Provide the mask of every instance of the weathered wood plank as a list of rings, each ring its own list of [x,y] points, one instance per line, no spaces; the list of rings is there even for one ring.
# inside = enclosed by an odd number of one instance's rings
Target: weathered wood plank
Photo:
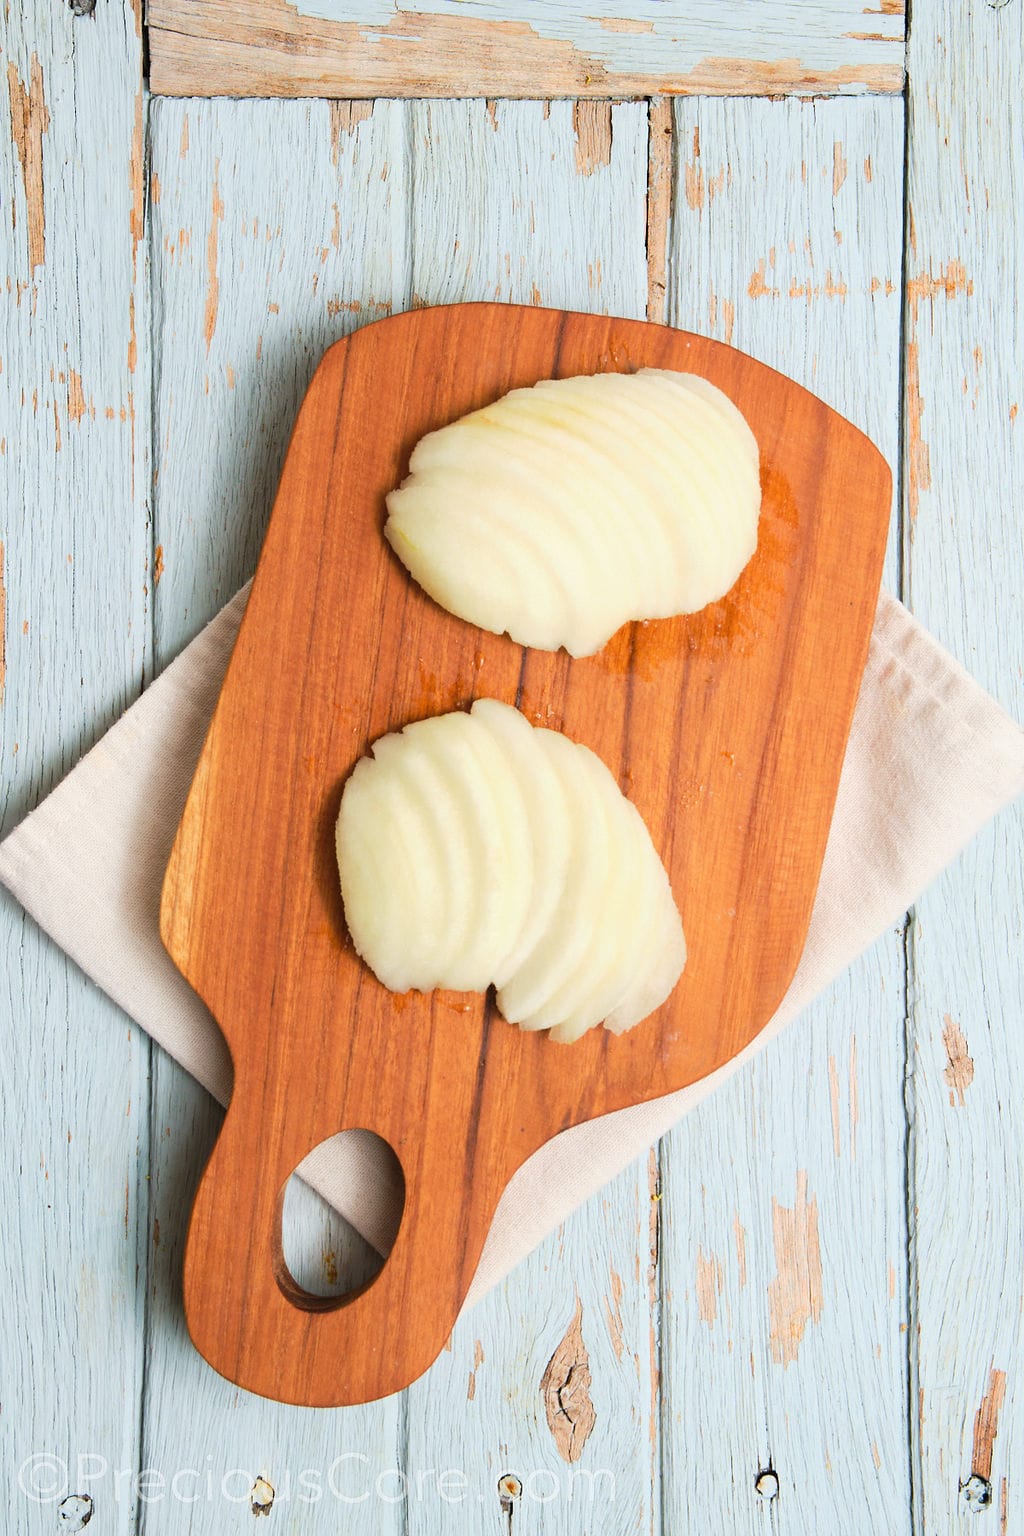
[[[164,557],[157,607],[157,654],[167,656],[249,571],[267,513],[292,413],[317,357],[335,334],[391,306],[459,297],[502,297],[642,312],[645,291],[644,224],[647,113],[642,105],[576,112],[567,104],[487,108],[484,103],[377,108],[358,123],[359,109],[165,104],[153,109],[154,247],[162,255],[154,284],[159,337],[156,439],[161,447],[157,533]],[[607,1268],[577,1279],[585,1305],[584,1338],[604,1364],[596,1385],[607,1435],[623,1401],[650,1418],[651,1372],[646,1256],[648,1196],[627,1180],[599,1219],[600,1241],[589,1245],[617,1263],[628,1292],[620,1303]],[[161,1239],[157,1290],[169,1294],[191,1186],[216,1129],[179,1073],[162,1061],[156,1064],[154,1198]],[[181,1459],[182,1426],[161,1407],[167,1375],[201,1371],[208,1385],[190,1443],[233,1445],[239,1412],[229,1432],[217,1424],[222,1387],[191,1354],[178,1316],[151,1336],[146,1458],[155,1465]],[[316,1419],[245,1400],[261,1426],[277,1425],[276,1456],[252,1442],[255,1473],[308,1461]],[[409,1467],[451,1464],[451,1416],[438,1417],[437,1388],[414,1417],[419,1436]],[[501,1322],[511,1304],[528,1313],[533,1306],[530,1275],[510,1279],[519,1301],[495,1300],[497,1318],[481,1344],[519,1380],[519,1341],[505,1338]],[[490,1438],[495,1409],[511,1380],[491,1370],[491,1386],[480,1385],[480,1439],[466,1473],[475,1477],[499,1451]],[[373,1409],[343,1418],[345,1443],[386,1472],[376,1445],[390,1442]],[[650,1503],[650,1465],[617,1452],[610,1468],[635,1502]],[[559,1458],[546,1419],[533,1417],[535,1465]],[[632,1344],[616,1346],[604,1306],[608,1296]],[[412,184],[412,265],[405,266],[404,209]],[[539,1392],[542,1360],[527,1390]],[[413,174],[402,156],[408,136]],[[182,148],[194,169],[182,171]],[[193,1151],[174,1150],[184,1136]]]
[[[386,1536],[403,1529],[402,1502],[389,1503],[393,1474],[403,1466],[404,1425],[399,1398],[361,1408],[332,1411],[295,1409],[252,1396],[217,1376],[196,1352],[188,1336],[180,1298],[185,1229],[195,1188],[219,1127],[220,1112],[212,1113],[209,1099],[177,1064],[161,1055],[154,1060],[153,1133],[151,1145],[152,1253],[148,1312],[142,1461],[165,1477],[168,1493],[146,1506],[146,1536],[181,1532],[184,1503],[192,1536],[219,1536],[229,1521],[247,1518],[254,1503],[292,1530],[311,1533],[344,1531]],[[329,1235],[336,1252],[342,1243],[340,1218],[335,1217]],[[178,1494],[169,1486],[179,1471]]]
[[[402,160],[404,109],[380,105],[348,135],[354,113],[302,108],[159,106],[154,111],[154,167],[160,199],[154,211],[154,244],[167,254],[155,284],[161,328],[157,438],[162,448],[157,530],[165,551],[158,596],[158,647],[165,656],[247,571],[268,508],[292,411],[319,352],[343,328],[368,315],[347,309],[362,296],[382,305],[494,296],[642,312],[646,281],[644,258],[645,110],[641,105],[574,114],[570,104],[488,108],[478,103],[416,107],[411,115],[412,174]],[[583,1337],[616,1362],[602,1369],[596,1386],[607,1434],[616,1393],[650,1410],[650,1386],[638,1383],[636,1363],[619,1364],[603,1308],[613,1283],[603,1264],[581,1292],[587,1305]],[[233,438],[272,403],[279,413],[272,451],[261,458],[256,496],[238,471],[243,449]],[[410,1453],[410,1468],[451,1464],[451,1416],[438,1417],[436,1390],[413,1424],[430,1428],[431,1443]],[[245,143],[249,157],[232,182],[218,180],[216,321],[206,353],[215,159],[234,164],[232,145]],[[647,1192],[629,1189],[611,1201],[619,1246],[646,1245]],[[490,1373],[493,1386],[480,1388],[482,1436],[466,1474],[475,1477],[497,1451],[486,1432],[509,1381]],[[366,244],[331,243],[332,212],[321,233],[308,210],[331,207],[340,195],[364,198],[357,218],[346,203],[338,226],[366,228]],[[392,263],[408,246],[388,224],[412,183],[413,265],[407,273]],[[279,304],[278,374],[265,379],[267,342],[255,357],[269,302]],[[646,1505],[650,1497],[650,1462],[638,1466],[620,1452],[612,1467]],[[519,1344],[492,1329],[482,1336],[492,1358],[510,1358],[518,1381]],[[181,228],[207,259],[182,273],[176,261]],[[631,1311],[647,1306],[646,1258],[639,1284],[620,1305],[632,1337]],[[534,1424],[537,1466],[557,1455],[545,1418]],[[248,244],[256,227],[273,231],[270,258],[252,264]],[[156,1066],[160,1123],[183,1124],[180,1099],[164,1114],[161,1083],[173,1069]],[[159,1166],[153,1170],[158,1211],[184,1207],[172,1183],[165,1201]],[[186,116],[189,121],[187,156],[202,155],[197,172],[179,172]],[[196,492],[196,464],[215,480],[216,495]],[[209,1124],[197,1137],[196,1162],[215,1132]],[[644,1332],[640,1354],[649,1382],[651,1341]],[[285,338],[298,335],[301,352],[297,365]],[[287,391],[281,388],[281,350],[288,356]],[[173,520],[174,506],[191,507],[190,521]],[[605,1214],[599,1252],[610,1250]],[[341,168],[331,161],[332,122]],[[542,1360],[529,1382],[538,1397]],[[162,1424],[156,1443],[177,1432]],[[635,1257],[623,1282],[634,1285]],[[383,263],[367,274],[361,260]],[[302,163],[312,184],[294,175]]]
[[[645,242],[645,195],[647,160],[646,108],[641,103],[421,102],[411,107],[412,183],[412,303],[431,304],[483,298],[642,317],[646,291]]]
[[[244,580],[255,562],[298,402],[323,351],[339,334],[408,302],[406,107],[309,104],[161,102],[152,111],[152,236],[154,259],[155,442],[158,447],[155,530],[162,566],[154,613],[157,664],[168,660]],[[192,1532],[221,1532],[235,1505],[273,1501],[275,1514],[307,1532],[347,1529],[379,1533],[402,1528],[402,1502],[388,1504],[389,1477],[401,1464],[404,1428],[399,1401],[328,1413],[283,1407],[238,1391],[207,1368],[188,1340],[180,1300],[182,1250],[192,1196],[222,1113],[183,1071],[161,1055],[154,1063],[151,1173],[156,1251],[147,1345],[144,1458],[149,1466],[209,1470],[212,1490],[189,1508]],[[374,1260],[356,1234],[308,1190],[290,1201],[286,1246],[301,1279],[330,1290],[337,1275],[354,1283]],[[147,1510],[147,1536],[180,1530],[181,1506],[169,1500]]]
[[[449,1469],[448,1497],[425,1501],[410,1524],[417,1536],[466,1529],[498,1532],[509,1527],[499,1517],[512,1511],[512,1530],[600,1533],[605,1536],[659,1529],[659,1489],[657,1288],[651,1246],[652,1189],[645,1158],[575,1213],[500,1285],[460,1319],[447,1350],[408,1394],[408,1468]]]
[[[502,1497],[513,1512],[512,1528],[539,1529],[543,1520],[563,1532],[649,1530],[655,1521],[656,1423],[653,1412],[656,1377],[649,1253],[650,1192],[646,1165],[623,1173],[460,1320],[447,1351],[408,1393],[408,1467],[451,1469],[450,1500],[424,1501],[412,1524],[423,1536],[472,1522],[465,1510],[481,1510],[480,1529],[501,1529]],[[412,110],[412,292],[416,303],[495,299],[642,316],[646,305],[645,219],[648,147],[646,105],[441,102],[416,104]]]
[[[0,136],[2,287],[0,291],[0,586],[5,641],[0,646],[0,825],[5,831],[38,800],[139,690],[148,667],[148,361],[143,228],[141,26],[131,4],[115,0],[92,21],[75,18],[67,7],[9,7],[2,19],[6,129]],[[6,1061],[0,1097],[7,1198],[0,1209],[0,1310],[6,1322],[3,1365],[5,1524],[23,1533],[70,1529],[92,1508],[102,1529],[126,1533],[135,1528],[134,1472],[137,1466],[145,1253],[138,1239],[147,1222],[147,1194],[138,1152],[147,1141],[149,1044],[3,894],[0,911],[3,1034]]]
[[[706,1528],[706,1489],[715,1487],[719,1524],[731,1531],[793,1530],[904,1530],[909,1499],[905,1415],[902,1039],[904,996],[902,935],[894,932],[832,986],[800,1023],[665,1139],[662,1156],[664,1509],[673,1532]],[[803,382],[866,430],[894,463],[898,452],[902,115],[896,102],[678,103],[675,195],[668,283],[670,319],[732,342]],[[896,578],[898,538],[892,539],[887,580]]]
[[[825,0],[795,10],[786,0],[762,0],[754,16],[744,0],[659,0],[601,0],[583,9],[573,0],[479,0],[455,14],[447,0],[420,0],[413,6],[396,6],[373,0],[209,0],[152,0],[149,10],[152,88],[165,95],[608,97],[663,93],[742,95],[898,92],[903,85],[903,0],[881,0],[877,7],[858,0]]]
[[[338,336],[409,303],[410,279],[406,239],[407,189],[405,167],[408,109],[395,105],[248,103],[208,105],[155,102],[152,111],[156,473],[161,576],[155,597],[157,666],[175,654],[253,572],[298,405],[323,351]]]
[[[911,59],[904,431],[906,565],[912,606],[923,621],[1019,719],[1024,718],[1024,629],[1020,596],[1024,481],[1024,331],[1019,302],[1024,206],[1024,53],[1019,6],[958,6],[942,0],[923,0],[915,9]],[[992,1531],[1013,1532],[1024,1519],[1024,1397],[1020,1257],[1024,1244],[1024,1132],[1018,1112],[1024,1085],[1022,941],[1024,815],[1019,807],[1004,814],[918,902],[910,938],[914,988],[909,1028],[910,1173],[914,1272],[911,1324],[917,1531],[930,1535],[963,1530],[971,1509],[987,1509]]]

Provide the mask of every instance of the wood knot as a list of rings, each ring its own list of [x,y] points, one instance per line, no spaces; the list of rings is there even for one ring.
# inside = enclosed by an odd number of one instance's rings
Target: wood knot
[[[582,1303],[577,1297],[576,1310],[565,1335],[549,1361],[540,1384],[548,1424],[559,1453],[566,1462],[573,1463],[579,1460],[597,1420],[590,1395],[591,1379],[588,1354],[582,1335]]]

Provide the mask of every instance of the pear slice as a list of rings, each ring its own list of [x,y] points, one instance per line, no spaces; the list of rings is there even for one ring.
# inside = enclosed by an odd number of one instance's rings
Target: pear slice
[[[461,711],[413,723],[376,741],[371,756],[359,761],[344,789],[335,836],[345,913],[354,946],[382,983],[395,991],[444,989],[481,991],[495,984],[499,1009],[509,1021],[567,1044],[600,1023],[619,1033],[654,1011],[673,989],[685,962],[685,941],[671,886],[639,812],[621,793],[611,771],[591,750],[555,731],[533,727],[517,709],[485,698]]]
[[[720,389],[696,375],[647,368],[635,374],[610,373],[555,380],[520,389],[422,438],[411,455],[409,476],[386,497],[385,535],[413,578],[442,606],[463,619],[531,647],[587,655],[598,651],[624,622],[698,611],[730,590],[756,548],[761,497],[758,444],[739,409]]]

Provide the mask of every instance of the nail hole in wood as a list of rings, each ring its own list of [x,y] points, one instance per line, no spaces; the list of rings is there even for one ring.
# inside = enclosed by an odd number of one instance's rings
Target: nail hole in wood
[[[779,1493],[779,1481],[775,1470],[770,1465],[758,1471],[754,1481],[755,1490],[760,1497],[768,1501],[776,1499]]]
[[[977,1474],[972,1474],[966,1481],[960,1484],[961,1497],[969,1509],[976,1513],[990,1506],[992,1502],[992,1489],[990,1480]]]
[[[59,1526],[62,1531],[81,1532],[91,1519],[94,1512],[94,1503],[91,1496],[82,1494],[71,1494],[64,1498],[58,1507]]]
[[[522,1482],[515,1474],[505,1473],[498,1480],[498,1492],[501,1509],[507,1519],[507,1528],[510,1534],[512,1530],[513,1512],[515,1504],[522,1496]]]
[[[250,1494],[251,1509],[254,1516],[266,1516],[270,1514],[275,1498],[275,1489],[264,1476],[260,1475],[256,1479]]]

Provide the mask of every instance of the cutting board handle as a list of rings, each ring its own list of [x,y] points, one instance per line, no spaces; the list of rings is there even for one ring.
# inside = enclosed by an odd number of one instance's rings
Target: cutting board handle
[[[184,1298],[189,1331],[201,1354],[221,1375],[258,1394],[308,1406],[341,1406],[373,1400],[403,1389],[423,1372],[442,1349],[458,1316],[500,1189],[480,1179],[469,1197],[454,1137],[447,1177],[432,1148],[425,1168],[423,1146],[405,1148],[420,1179],[406,1182],[406,1200],[396,1241],[379,1274],[359,1290],[342,1297],[321,1297],[304,1291],[289,1274],[282,1249],[281,1222],[286,1184],[303,1156],[340,1127],[310,1123],[311,1098],[294,1092],[274,1105],[274,1135],[268,1135],[254,1106],[267,1101],[267,1083],[243,1080],[237,1082],[222,1130],[203,1174],[194,1203],[185,1251]],[[445,1251],[441,1235],[462,1234],[458,1251]],[[276,1068],[272,1072],[280,1083],[290,1080]]]

